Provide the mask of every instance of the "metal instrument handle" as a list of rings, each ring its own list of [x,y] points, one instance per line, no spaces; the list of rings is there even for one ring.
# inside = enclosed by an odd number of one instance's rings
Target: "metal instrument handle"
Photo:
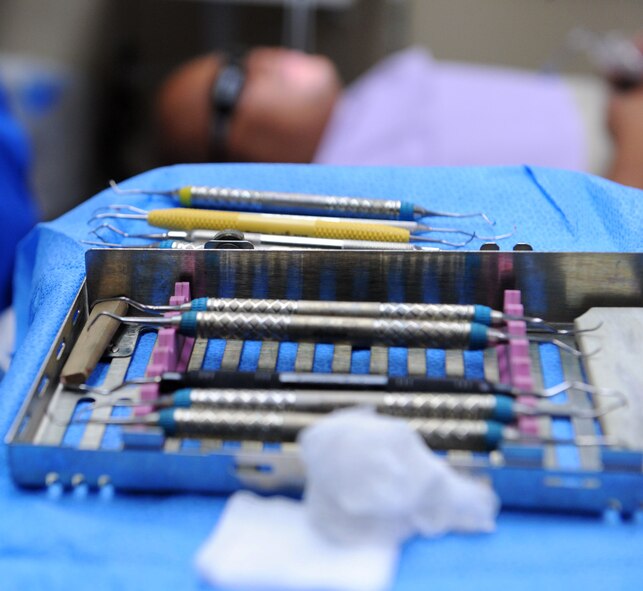
[[[259,191],[213,187],[198,186],[191,188],[191,206],[198,208],[202,207],[228,209],[242,209],[246,211],[259,212],[325,214],[331,213],[345,217],[357,217],[399,220],[402,205],[401,201],[352,197],[266,191]]]
[[[451,322],[470,322],[474,319],[475,310],[474,306],[466,305],[433,304],[411,303],[395,303],[297,300],[222,298],[208,298],[206,304],[207,311],[271,314],[330,315],[366,317],[395,318],[444,321]]]
[[[225,338],[249,340],[305,341],[339,343],[344,343],[360,346],[382,345],[389,346],[466,349],[470,348],[471,324],[455,322],[438,322],[390,319],[359,318],[332,316],[291,316],[275,314],[258,314],[215,312],[197,312],[196,317],[196,336],[202,338]]]
[[[180,436],[240,440],[280,441],[295,441],[301,430],[316,423],[320,419],[319,415],[307,413],[272,413],[187,409],[176,409],[173,414],[176,435]],[[434,419],[413,419],[408,422],[412,428],[418,432],[432,449],[441,450],[460,450],[483,451],[489,449],[486,438],[488,430],[487,423],[482,421],[461,421]]]
[[[215,407],[221,409],[255,410],[264,412],[275,411],[287,411],[325,413],[346,407],[363,405],[375,407],[382,414],[411,417],[478,420],[487,420],[492,418],[496,405],[496,397],[491,395],[410,394],[375,392],[338,392],[330,390],[298,391],[288,391],[236,389],[193,389],[190,393],[190,400],[193,406],[202,407]]]

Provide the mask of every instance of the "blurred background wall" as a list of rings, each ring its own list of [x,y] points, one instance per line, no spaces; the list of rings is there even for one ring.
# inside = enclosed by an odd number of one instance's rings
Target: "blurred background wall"
[[[412,0],[409,38],[411,42],[426,45],[440,58],[488,63],[496,63],[525,68],[539,69],[560,46],[568,31],[576,26],[583,26],[598,32],[619,30],[632,35],[643,29],[643,0]],[[583,72],[588,70],[587,64],[578,59],[568,65],[571,70]]]
[[[155,88],[173,67],[197,54],[214,49],[236,49],[259,44],[290,43],[288,25],[293,5],[307,1],[303,0],[0,0],[0,76],[10,88],[19,113],[33,139],[36,160],[33,183],[45,218],[53,218],[105,186],[109,179],[128,177],[155,165],[149,116]],[[351,81],[386,54],[412,44],[424,45],[440,58],[500,64],[538,69],[554,57],[572,26],[582,25],[599,32],[617,29],[632,34],[643,27],[643,0],[316,0],[320,8],[310,14],[309,48],[329,55],[336,62],[345,81]],[[588,66],[579,59],[565,64],[568,70],[585,71]]]

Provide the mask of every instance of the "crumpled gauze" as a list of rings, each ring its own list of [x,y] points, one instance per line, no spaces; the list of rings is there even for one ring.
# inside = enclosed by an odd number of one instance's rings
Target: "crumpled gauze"
[[[306,471],[304,503],[281,497],[265,498],[246,492],[238,492],[229,499],[220,522],[197,554],[196,567],[203,578],[215,585],[242,588],[360,591],[382,591],[391,585],[402,541],[417,533],[434,536],[450,531],[484,532],[493,531],[499,504],[496,495],[487,486],[458,474],[441,458],[433,454],[407,421],[377,414],[370,408],[340,410],[303,431],[298,439]]]
[[[332,542],[310,525],[302,502],[282,497],[264,498],[248,492],[238,492],[233,495],[227,503],[221,519],[196,556],[196,567],[202,577],[211,584],[228,588],[288,590],[383,591],[391,586],[400,548],[393,544],[361,544],[348,547]]]
[[[493,532],[500,501],[489,486],[458,473],[432,451],[405,420],[376,414],[372,409],[359,408],[339,411],[302,432],[298,440],[307,473],[304,499],[309,517],[316,528],[332,539],[344,543],[369,542],[384,543],[398,543],[417,533],[427,536],[436,536],[450,531],[465,532]]]

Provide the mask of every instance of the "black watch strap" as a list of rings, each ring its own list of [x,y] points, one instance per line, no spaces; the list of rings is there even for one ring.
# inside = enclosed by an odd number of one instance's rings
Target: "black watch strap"
[[[245,83],[245,72],[239,58],[229,58],[214,82],[212,87],[211,98],[213,122],[211,132],[211,155],[214,160],[223,161],[227,159],[227,142],[231,120]]]

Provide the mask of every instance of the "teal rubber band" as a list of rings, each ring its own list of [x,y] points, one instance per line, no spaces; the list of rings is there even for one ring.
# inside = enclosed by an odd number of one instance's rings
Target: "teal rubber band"
[[[182,313],[179,329],[180,333],[188,336],[196,336],[197,322],[197,312],[193,311]]]
[[[474,308],[474,313],[473,322],[481,324],[486,326],[490,326],[492,321],[492,310],[489,306],[475,305]]]
[[[197,298],[192,301],[191,307],[191,311],[198,312],[203,312],[207,311],[207,298]]]
[[[413,221],[414,219],[415,207],[413,203],[409,202],[401,202],[399,217],[400,220],[409,221]]]
[[[192,390],[185,388],[176,391],[172,396],[173,402],[175,407],[187,408],[191,406],[191,402],[190,395]]]
[[[478,350],[486,348],[488,344],[487,333],[487,329],[488,327],[478,323],[472,323],[469,341],[469,348],[472,350]]]
[[[174,413],[173,409],[164,409],[159,412],[159,426],[163,429],[166,434],[171,435],[175,434],[176,428],[176,423],[174,417]]]
[[[515,420],[514,405],[513,398],[506,396],[496,396],[496,406],[492,416],[492,420],[502,423],[510,423]]]
[[[487,432],[485,435],[485,444],[489,450],[492,450],[498,448],[503,438],[503,428],[504,428],[502,424],[494,421],[486,421],[487,428]]]

